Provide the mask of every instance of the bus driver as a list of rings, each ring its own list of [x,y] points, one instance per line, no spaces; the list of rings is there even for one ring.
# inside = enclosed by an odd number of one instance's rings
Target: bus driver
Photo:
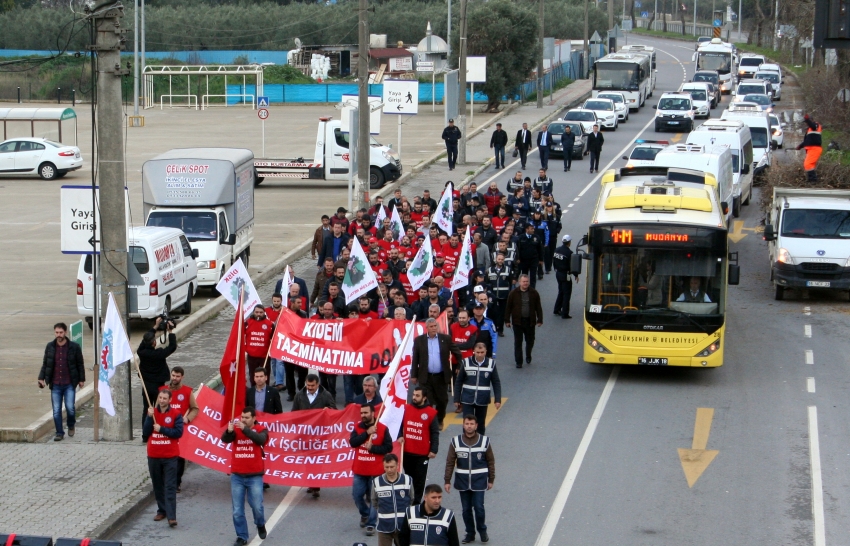
[[[701,290],[701,282],[700,277],[692,276],[689,282],[689,289],[682,293],[676,301],[681,302],[696,302],[711,303],[711,300],[705,291]]]

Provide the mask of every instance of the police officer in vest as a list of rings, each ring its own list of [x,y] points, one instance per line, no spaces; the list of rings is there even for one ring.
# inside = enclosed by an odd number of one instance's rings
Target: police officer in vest
[[[414,494],[413,504],[420,504],[425,484],[430,460],[436,457],[439,447],[439,438],[440,430],[437,419],[437,411],[429,403],[423,387],[418,385],[413,388],[412,397],[412,404],[405,404],[403,428],[403,434],[400,439],[404,453],[403,462],[404,472],[412,479]]]
[[[494,257],[494,262],[486,272],[486,283],[493,296],[493,300],[491,317],[498,332],[499,337],[504,337],[504,314],[508,296],[513,284],[513,272],[511,266],[506,263],[507,253],[497,252]]]
[[[372,507],[377,513],[378,546],[398,546],[399,540],[398,536],[404,520],[407,508],[413,505],[413,486],[411,478],[405,474],[399,472],[399,464],[398,457],[391,452],[383,457],[384,474],[375,478],[373,482]]]
[[[474,414],[464,415],[462,434],[452,439],[447,456],[444,478],[446,492],[450,494],[451,488],[450,481],[454,470],[454,488],[460,493],[465,532],[462,543],[469,543],[475,540],[476,527],[482,542],[489,542],[485,520],[484,497],[485,492],[493,487],[495,476],[495,459],[489,438],[477,432],[478,421]]]
[[[487,347],[482,341],[475,344],[473,356],[465,359],[455,379],[454,402],[457,409],[462,409],[463,416],[474,415],[477,420],[477,432],[483,435],[485,431],[486,417],[491,398],[491,391],[495,399],[495,406],[498,411],[501,405],[501,385],[496,366],[495,360],[487,357]]]
[[[163,390],[158,393],[154,408],[149,406],[147,415],[143,425],[143,437],[147,438],[148,465],[155,498],[157,503],[157,511],[153,521],[160,521],[167,518],[169,524],[172,528],[177,526],[176,507],[177,476],[179,452],[179,439],[183,433],[183,417],[179,410],[171,407],[172,393],[168,390]]]
[[[374,479],[384,473],[383,456],[392,451],[392,438],[386,426],[376,421],[376,417],[373,406],[367,404],[362,404],[360,409],[361,421],[356,423],[350,437],[349,443],[356,451],[352,469],[353,474],[352,495],[356,506],[360,514],[360,528],[366,527],[366,535],[374,535],[377,515],[371,506],[371,487]]]
[[[459,546],[457,527],[453,511],[441,506],[442,498],[442,488],[436,484],[430,484],[425,487],[423,502],[408,508],[399,534],[400,546]]]
[[[573,252],[570,248],[571,238],[570,234],[565,234],[562,238],[562,245],[555,249],[553,256],[553,266],[556,272],[556,278],[558,285],[558,293],[555,301],[554,310],[554,314],[559,315],[564,319],[572,318],[569,313],[570,303],[572,291],[572,281],[570,271],[570,263]],[[578,281],[578,276],[573,275],[577,283]]]
[[[238,424],[230,422],[221,439],[224,443],[233,443],[231,459],[231,487],[233,522],[237,536],[234,546],[247,546],[249,537],[244,505],[246,496],[252,511],[254,521],[260,539],[265,539],[267,535],[265,524],[263,501],[264,452],[263,447],[268,442],[268,431],[264,426],[256,422],[256,410],[249,406],[243,409]]]

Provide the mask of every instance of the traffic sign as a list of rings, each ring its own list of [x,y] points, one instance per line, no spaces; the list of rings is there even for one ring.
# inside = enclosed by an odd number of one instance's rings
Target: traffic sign
[[[837,99],[843,103],[845,103],[850,102],[850,89],[846,88],[842,88],[844,89],[839,90],[837,97],[839,98]]]
[[[416,66],[416,70],[420,72],[434,72],[434,62],[430,61],[419,61]]]
[[[721,27],[722,25],[723,24],[721,19],[717,18],[718,19],[714,19],[713,24],[714,27]]]
[[[268,96],[261,96],[257,98],[257,104],[258,108],[265,108],[269,106],[269,100]]]
[[[639,8],[643,7],[642,6],[640,1],[636,0],[635,0],[634,5],[634,7]]]
[[[270,111],[265,108],[260,108],[257,113],[258,113],[259,120],[260,119],[264,121],[269,118],[269,112]]]
[[[418,81],[412,80],[384,80],[383,85],[383,94],[382,98],[383,106],[383,113],[388,114],[403,114],[414,115],[418,113],[418,89],[419,85]]]
[[[647,11],[643,11],[642,13],[641,11],[641,18],[643,18],[645,19],[649,17],[649,13]]]
[[[69,339],[74,342],[78,344],[82,350],[83,344],[83,322],[84,321],[80,320],[70,324],[69,331]]]
[[[589,41],[591,43],[601,43],[602,39],[598,32],[599,31],[594,31],[594,32]]]

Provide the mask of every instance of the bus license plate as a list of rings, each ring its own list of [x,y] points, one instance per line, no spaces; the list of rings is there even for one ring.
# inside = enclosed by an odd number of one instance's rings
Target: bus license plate
[[[827,288],[832,284],[828,281],[807,281],[806,285],[808,286],[806,287],[823,287]]]
[[[668,358],[650,357],[638,357],[638,365],[645,365],[664,366],[668,365]]]

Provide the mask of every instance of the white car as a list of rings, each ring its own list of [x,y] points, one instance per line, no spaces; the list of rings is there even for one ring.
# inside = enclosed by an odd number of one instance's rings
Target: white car
[[[689,82],[681,85],[679,91],[689,93],[691,96],[695,110],[695,117],[699,117],[710,118],[711,113],[712,101],[711,90],[708,83],[702,82]]]
[[[787,124],[781,123],[778,116],[774,114],[769,114],[770,125],[771,129],[771,141],[774,147],[779,149],[783,148],[784,140],[784,132],[783,127]]]
[[[621,158],[627,161],[626,168],[633,167],[651,166],[655,164],[655,157],[659,152],[669,145],[669,141],[639,139],[635,141],[636,145],[629,155]]]
[[[588,110],[581,108],[576,108],[567,111],[563,118],[564,121],[575,121],[580,122],[585,132],[590,133],[593,129],[593,125],[600,124],[596,114],[593,110]]]
[[[629,118],[629,109],[624,94],[617,92],[605,92],[597,94],[597,98],[609,99],[613,101],[618,118],[618,121],[627,122]]]
[[[74,146],[68,146],[43,138],[36,138],[22,137],[6,140],[0,144],[0,175],[12,176],[31,175],[37,175],[46,180],[51,180],[62,177],[67,173],[81,168],[83,163],[80,149]]]
[[[784,78],[781,67],[780,65],[772,63],[764,63],[759,67],[759,71],[775,72],[780,75],[780,80],[784,80]]]
[[[669,92],[663,94],[660,98],[657,105],[653,106],[656,111],[654,123],[655,128],[655,132],[674,129],[690,132],[694,129],[695,108],[690,93],[682,92]]]
[[[590,110],[595,112],[599,122],[600,128],[609,128],[613,130],[617,130],[619,121],[614,102],[610,99],[598,98],[590,98],[583,104],[583,109]]]
[[[750,78],[758,71],[760,66],[766,62],[765,57],[761,55],[751,54],[748,53],[741,56],[738,62],[738,77],[739,81]]]
[[[767,81],[771,84],[772,99],[777,101],[781,100],[781,74],[776,71],[768,71],[764,70],[760,67],[759,71],[755,75],[755,79],[759,79]],[[771,66],[769,65],[761,65],[764,66]]]

